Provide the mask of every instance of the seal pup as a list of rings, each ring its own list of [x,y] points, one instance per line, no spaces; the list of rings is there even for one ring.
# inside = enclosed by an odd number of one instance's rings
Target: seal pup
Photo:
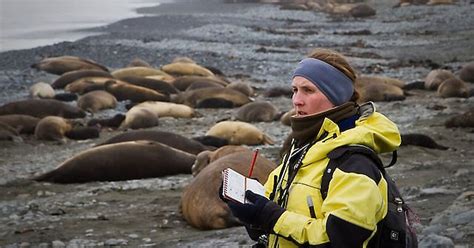
[[[458,97],[468,98],[470,94],[470,90],[467,84],[461,80],[457,78],[449,78],[442,82],[439,86],[437,90],[437,94],[441,97],[443,98]]]
[[[29,100],[24,100],[7,103],[7,104],[0,106],[0,115],[13,114],[21,114],[28,115],[36,117],[41,118],[52,115],[59,116],[66,118],[82,118],[86,116],[85,112],[79,108],[70,105],[57,100],[49,99],[27,99]]]
[[[280,119],[280,121],[283,125],[290,126],[291,126],[291,121],[290,117],[295,115],[296,114],[296,110],[294,109],[292,109],[282,115]]]
[[[158,116],[150,110],[145,108],[135,107],[126,112],[125,119],[120,125],[119,129],[124,129],[129,128],[134,129],[147,128],[151,127],[158,126],[159,122],[158,120]]]
[[[290,98],[293,94],[292,89],[289,87],[272,87],[264,91],[263,95],[266,97],[278,97],[282,96]]]
[[[206,146],[216,147],[217,148],[228,145],[229,143],[227,139],[225,139],[213,136],[200,136],[196,137],[193,137],[192,139],[197,141]]]
[[[33,117],[33,116],[18,114],[12,114],[10,115],[0,115],[0,122],[6,124],[15,129],[18,133],[23,134],[34,134],[34,131],[36,126],[40,120],[40,118]]]
[[[40,82],[33,84],[29,89],[30,96],[33,98],[44,98],[49,99],[54,98],[55,94],[55,92],[52,86],[44,82]]]
[[[208,76],[214,76],[214,73],[204,67],[194,63],[180,62],[174,62],[176,63],[172,63],[165,65],[161,66],[161,70],[169,74],[174,75],[187,75]]]
[[[100,146],[108,144],[118,143],[122,142],[140,140],[149,140],[156,141],[174,148],[180,150],[184,151],[191,154],[197,154],[208,149],[208,148],[197,141],[190,139],[178,134],[164,131],[152,130],[137,130],[133,131],[128,131],[117,135],[95,146]]]
[[[119,82],[112,80],[108,80],[110,81],[105,82],[105,90],[115,96],[118,101],[129,100],[133,102],[156,101],[168,101],[170,100],[169,96],[159,93],[153,90],[138,86]]]
[[[452,117],[445,121],[444,125],[448,128],[457,127],[465,128],[468,127],[474,127],[474,108],[470,108],[469,110],[461,114]]]
[[[203,230],[226,228],[242,224],[231,214],[230,210],[227,206],[219,197],[219,187],[222,183],[222,169],[231,168],[244,175],[248,173],[248,169],[253,156],[252,152],[249,150],[232,153],[222,157],[214,161],[207,166],[191,181],[189,185],[184,188],[181,200],[181,209],[183,216],[187,223],[196,228]],[[256,162],[252,176],[261,182],[265,182],[270,172],[275,168],[275,164],[262,156],[258,156]]]
[[[61,89],[65,87],[69,84],[73,82],[82,78],[89,77],[91,77],[113,78],[113,77],[109,72],[98,70],[87,70],[82,69],[84,70],[78,70],[67,72],[63,74],[52,83],[52,87],[55,89]]]
[[[56,93],[54,97],[55,100],[63,101],[67,102],[76,101],[78,98],[77,94],[73,93]]]
[[[354,85],[357,90],[359,94],[359,99],[356,101],[359,103],[370,101],[393,101],[404,100],[405,96],[403,90],[399,87],[381,80],[374,77],[366,76],[362,76],[357,78]]]
[[[98,138],[100,135],[100,128],[98,127],[74,127],[74,128],[70,130],[65,133],[65,137],[75,140],[82,140]]]
[[[36,139],[40,140],[59,141],[63,144],[65,141],[65,133],[71,130],[72,126],[70,122],[61,117],[57,116],[48,116],[41,119],[36,126],[34,134]]]
[[[78,57],[74,56],[61,56],[57,57],[52,57],[43,59],[39,62],[30,66],[33,68],[57,75],[61,75],[67,72],[79,70],[84,69],[95,70],[99,70],[108,72],[108,70],[105,66],[101,65],[96,62],[92,60]]]
[[[461,70],[459,72],[459,78],[462,80],[466,82],[474,83],[474,62],[464,64]]]
[[[172,63],[190,63],[197,64],[194,60],[188,57],[184,56],[177,56],[179,57],[175,57],[172,61]]]
[[[147,67],[152,68],[152,66],[147,62],[142,59],[138,58],[134,58],[126,67]]]
[[[235,121],[222,121],[212,126],[206,134],[208,136],[213,136],[221,138],[227,139],[231,145],[249,145],[270,144],[274,144],[273,140],[256,127],[253,125],[245,122]]]
[[[253,88],[251,87],[249,83],[243,82],[232,82],[225,87],[232,89],[233,89],[240,92],[245,95],[250,97],[254,96],[255,92]]]
[[[412,133],[414,134],[402,134],[401,137],[401,146],[405,146],[410,145],[419,146],[433,149],[446,150],[449,148],[438,144],[430,137],[426,135],[422,134]]]
[[[44,181],[56,183],[81,183],[95,181],[116,181],[160,177],[181,174],[190,174],[192,165],[195,159],[195,155],[178,150],[157,142],[149,141],[130,141],[91,148],[84,151],[61,163],[57,168],[33,179],[37,181]]]
[[[425,79],[425,89],[432,90],[437,90],[440,84],[447,79],[455,77],[453,73],[450,71],[443,69],[437,69],[429,72]]]
[[[223,88],[224,86],[215,82],[209,81],[197,81],[188,86],[185,91],[189,91],[197,89],[212,87]]]
[[[64,87],[64,90],[72,93],[83,94],[84,94],[93,90],[104,90],[105,88],[105,82],[106,82],[112,79],[111,78],[105,77],[85,77],[74,81],[70,83]],[[124,83],[126,83],[122,81],[118,82]]]
[[[115,97],[113,95],[106,91],[100,90],[95,90],[97,91],[92,91],[80,96],[77,102],[77,106],[83,110],[88,112],[95,113],[99,111],[99,110],[108,109],[114,109],[117,105],[117,101]]]
[[[236,111],[235,116],[236,120],[247,122],[270,122],[280,118],[281,114],[280,112],[274,105],[267,101],[261,101],[257,102],[253,102],[246,104],[242,106]]]
[[[226,88],[201,88],[203,89],[198,89],[190,91],[182,92],[175,96],[171,96],[172,103],[173,102],[187,105],[194,108],[197,104],[199,102],[206,99],[215,98],[221,99],[232,102],[235,107],[241,106],[252,101],[249,97],[245,95],[238,91],[232,89]]]

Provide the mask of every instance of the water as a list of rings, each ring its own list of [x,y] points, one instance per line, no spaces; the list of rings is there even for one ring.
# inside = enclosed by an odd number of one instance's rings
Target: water
[[[135,11],[136,8],[158,5],[160,0],[0,0],[0,52],[10,50],[25,49],[39,46],[48,45],[63,41],[73,41],[87,36],[94,33],[77,30],[105,25],[122,19],[140,16]]]

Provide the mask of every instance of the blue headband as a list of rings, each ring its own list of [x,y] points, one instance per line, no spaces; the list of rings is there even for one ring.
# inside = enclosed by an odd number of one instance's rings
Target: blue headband
[[[293,74],[292,79],[297,76],[300,76],[305,78],[314,84],[334,105],[338,106],[349,101],[353,94],[354,90],[353,81],[342,72],[326,62],[312,58],[306,58],[299,63]]]

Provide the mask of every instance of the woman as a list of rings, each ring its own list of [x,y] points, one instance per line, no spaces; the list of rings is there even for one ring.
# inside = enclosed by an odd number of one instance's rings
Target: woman
[[[292,134],[291,144],[284,157],[282,164],[270,174],[265,184],[266,194],[270,200],[247,190],[246,196],[251,203],[239,204],[232,202],[227,203],[235,216],[245,223],[250,236],[254,239],[268,237],[268,247],[293,247],[304,246],[327,247],[375,247],[370,241],[376,236],[377,225],[387,213],[387,183],[373,161],[352,155],[348,161],[335,169],[324,202],[320,190],[322,176],[329,161],[328,154],[336,148],[349,145],[362,145],[370,148],[377,153],[392,152],[400,145],[400,135],[395,124],[374,109],[373,104],[369,103],[358,106],[355,102],[359,96],[354,88],[355,74],[343,56],[333,51],[324,49],[315,49],[309,57],[301,61],[294,72],[292,80],[293,95],[292,102],[297,114],[291,118]]]

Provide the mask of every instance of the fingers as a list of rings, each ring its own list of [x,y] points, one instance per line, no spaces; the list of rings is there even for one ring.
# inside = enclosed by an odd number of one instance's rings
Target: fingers
[[[259,195],[254,193],[250,190],[247,190],[246,193],[245,197],[251,202],[254,203],[256,202],[259,196]]]

